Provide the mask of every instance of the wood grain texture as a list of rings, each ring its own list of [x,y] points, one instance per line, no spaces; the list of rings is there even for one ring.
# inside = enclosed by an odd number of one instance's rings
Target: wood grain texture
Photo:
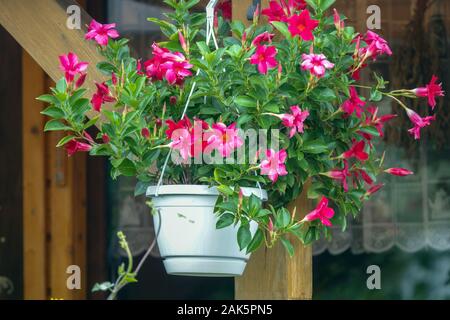
[[[295,256],[291,258],[280,242],[274,248],[268,249],[264,247],[253,253],[244,273],[244,275],[235,279],[235,298],[239,300],[252,299],[262,300],[263,299],[312,299],[312,251],[311,247],[305,247],[300,243],[298,239],[291,239],[295,249]],[[248,25],[247,14],[247,10],[253,0],[233,0],[233,20],[240,20]],[[297,206],[297,213],[305,214],[311,207],[305,192],[295,201],[289,207],[290,210]],[[262,9],[268,6],[268,0],[262,0]]]
[[[63,135],[59,132],[47,133],[48,139],[47,151],[49,156],[48,167],[48,185],[49,217],[50,221],[49,228],[51,236],[49,240],[49,296],[53,298],[72,299],[84,299],[86,295],[86,220],[86,195],[85,191],[86,171],[86,154],[77,154],[69,159],[64,149],[56,149],[55,145]],[[70,265],[78,265],[81,270],[81,290],[68,290],[67,285],[67,279],[70,275],[65,272]]]
[[[247,266],[243,276],[236,278],[235,283],[235,298],[239,300],[255,299],[257,300],[272,299],[307,300],[312,299],[312,250],[311,246],[304,247],[297,238],[292,237],[290,240],[294,244],[295,252],[294,256],[290,257],[280,242],[270,249],[263,247],[253,254]],[[303,192],[289,207],[290,212],[296,206],[297,212],[303,215],[296,217],[300,219],[307,212],[309,212],[312,206],[306,196],[306,192]]]
[[[44,118],[40,113],[44,106],[34,98],[40,95],[45,91],[45,73],[29,54],[23,51],[22,58],[22,110],[23,114],[22,121],[22,131],[23,155],[22,159],[23,173],[23,231],[24,247],[23,251],[24,267],[24,299],[46,299],[46,219],[45,172],[45,157]]]
[[[18,1],[4,0],[0,0],[0,23],[33,58],[55,82],[64,76],[59,68],[58,56],[70,52],[76,53],[81,61],[86,61],[90,63],[86,85],[92,95],[95,90],[95,86],[94,81],[101,82],[106,79],[95,67],[97,63],[103,60],[101,55],[97,51],[95,43],[84,39],[84,35],[86,31],[86,26],[92,18],[82,9],[81,11],[81,30],[72,30],[66,27],[66,23],[68,16],[66,12],[67,8],[71,5],[77,5],[77,2],[72,0],[22,0]],[[94,114],[89,112],[88,117]]]

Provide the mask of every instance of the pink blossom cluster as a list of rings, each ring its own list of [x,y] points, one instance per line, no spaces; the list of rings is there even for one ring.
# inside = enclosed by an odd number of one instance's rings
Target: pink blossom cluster
[[[144,62],[144,67],[146,75],[153,81],[160,81],[164,79],[171,85],[182,85],[185,78],[192,75],[192,72],[190,71],[193,67],[181,52],[172,52],[166,48],[162,48],[155,43],[153,43],[152,48],[153,58]]]

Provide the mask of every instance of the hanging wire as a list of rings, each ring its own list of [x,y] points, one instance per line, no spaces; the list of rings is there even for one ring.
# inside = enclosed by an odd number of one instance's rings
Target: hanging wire
[[[206,8],[207,23],[206,28],[206,42],[208,46],[212,37],[216,51],[219,47],[214,31],[214,11],[217,4],[218,0],[211,0],[208,4]],[[160,188],[162,184],[164,175],[170,158],[172,153],[172,149],[171,148],[165,160],[158,182],[155,192],[155,196],[158,197]],[[186,102],[181,118],[182,120],[186,114],[189,105],[193,94],[196,87],[197,83],[198,82],[194,81]],[[198,76],[200,72],[199,68],[195,76]]]

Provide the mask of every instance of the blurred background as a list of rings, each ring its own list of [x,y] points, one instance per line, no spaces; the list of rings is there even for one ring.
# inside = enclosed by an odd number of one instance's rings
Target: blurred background
[[[109,179],[107,160],[79,154],[69,160],[64,151],[54,148],[60,133],[41,133],[45,120],[39,113],[43,106],[33,99],[53,84],[42,70],[4,29],[0,26],[0,66],[0,105],[3,111],[0,120],[0,299],[47,298],[103,299],[103,294],[89,292],[94,283],[110,280],[124,258],[116,240],[116,231],[124,230],[136,259],[142,256],[154,236],[151,218],[144,198],[133,198],[135,180],[127,178]],[[313,248],[313,299],[450,299],[450,192],[449,101],[446,97],[438,102],[438,116],[433,125],[425,129],[420,143],[415,142],[404,129],[410,126],[408,118],[399,117],[388,124],[383,144],[387,151],[387,164],[414,170],[415,176],[403,178],[386,177],[386,186],[365,207],[363,213],[356,221],[349,219],[347,231],[333,230],[333,240],[316,243]],[[428,83],[434,73],[441,79],[445,91],[450,92],[449,55],[450,2],[444,0],[336,0],[336,8],[351,19],[345,23],[355,26],[357,31],[365,33],[369,6],[376,5],[380,10],[381,30],[373,30],[387,39],[394,53],[390,59],[381,57],[362,74],[362,81],[371,81],[372,70],[382,75],[394,87],[412,88]],[[166,275],[158,253],[155,249],[139,276],[139,283],[125,288],[120,295],[121,299],[234,299],[234,279],[176,277]],[[146,17],[160,17],[169,9],[159,0],[85,0],[78,2],[99,22],[115,22],[122,37],[130,38],[135,57],[150,58],[150,44],[163,39],[156,25],[146,21]],[[67,261],[74,260],[83,268],[82,290],[67,293],[65,287]],[[381,290],[368,290],[366,268],[375,264],[381,268]],[[378,104],[382,113],[401,112],[387,99]],[[422,101],[410,106],[424,116],[428,111],[428,106]],[[224,16],[230,13],[230,1],[222,1],[218,9]],[[203,10],[207,1],[201,1],[195,10]]]

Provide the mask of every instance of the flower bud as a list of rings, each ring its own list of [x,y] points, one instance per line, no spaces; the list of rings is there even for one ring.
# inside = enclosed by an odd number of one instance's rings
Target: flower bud
[[[406,176],[414,174],[413,172],[403,168],[390,168],[383,171],[385,172],[392,175],[399,176]]]
[[[110,141],[110,139],[108,135],[107,134],[103,134],[102,136],[102,140],[104,144],[108,144]]]
[[[150,137],[150,132],[148,128],[146,127],[142,129],[141,132],[142,136],[146,139],[149,139]]]

